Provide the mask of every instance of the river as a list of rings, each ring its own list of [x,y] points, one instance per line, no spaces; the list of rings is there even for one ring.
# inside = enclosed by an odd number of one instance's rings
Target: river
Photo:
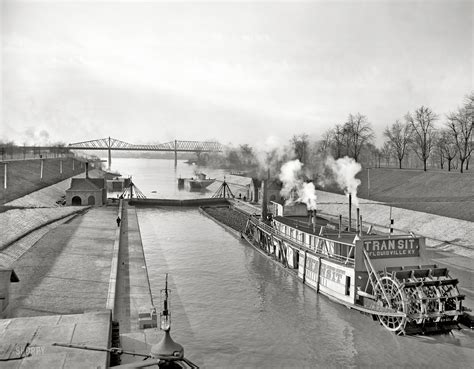
[[[204,368],[471,368],[474,361],[474,332],[466,330],[456,331],[448,335],[404,337],[395,336],[370,318],[335,303],[304,285],[283,268],[195,209],[158,207],[151,209],[139,209],[138,216],[155,304],[159,305],[159,293],[164,284],[165,273],[169,273],[169,285],[171,289],[172,337],[185,347],[185,356]],[[177,177],[192,177],[194,168],[180,161],[175,169],[173,160],[143,159],[119,159],[114,159],[114,167],[124,175],[133,175],[134,183],[149,197],[172,198],[187,198],[212,195],[177,190]],[[224,176],[224,171],[205,170],[211,177]]]

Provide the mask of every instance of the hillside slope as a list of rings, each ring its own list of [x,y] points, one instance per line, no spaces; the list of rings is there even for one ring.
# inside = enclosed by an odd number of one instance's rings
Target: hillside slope
[[[18,160],[5,162],[0,163],[0,182],[2,185],[0,191],[0,205],[1,205],[47,186],[54,184],[72,176],[85,171],[85,163],[72,158],[51,158],[47,159]],[[5,163],[7,167],[7,188],[4,190],[5,168]],[[43,176],[41,179],[41,161],[43,161]]]
[[[434,170],[425,172],[421,170],[405,169],[371,168],[368,172],[366,168],[356,176],[361,180],[361,184],[358,188],[358,197],[387,203],[396,207],[439,215],[463,220],[474,221],[474,172],[461,173],[457,172],[435,171]],[[336,186],[332,185],[321,189],[336,193],[343,193]]]

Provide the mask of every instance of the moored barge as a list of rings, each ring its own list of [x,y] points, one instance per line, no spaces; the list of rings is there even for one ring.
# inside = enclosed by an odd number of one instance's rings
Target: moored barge
[[[459,328],[458,319],[463,313],[462,303],[464,296],[459,293],[457,286],[458,280],[450,276],[448,270],[433,264],[426,264],[424,260],[425,238],[410,235],[395,235],[373,234],[370,228],[363,232],[359,220],[355,229],[341,224],[334,224],[316,215],[316,211],[307,211],[305,203],[284,214],[284,205],[273,203],[274,210],[271,219],[263,221],[257,216],[249,216],[242,237],[281,264],[294,271],[302,282],[333,300],[348,307],[369,315],[378,320],[387,329],[397,334],[413,334],[439,332],[447,332]]]

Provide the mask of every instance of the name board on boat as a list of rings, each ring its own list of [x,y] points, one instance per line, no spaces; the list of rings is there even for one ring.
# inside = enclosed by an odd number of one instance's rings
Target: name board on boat
[[[363,240],[364,247],[368,254],[370,258],[386,258],[409,257],[414,257],[419,256],[419,239],[415,238],[386,238],[380,239]]]
[[[306,281],[307,283],[316,287],[319,279],[319,262],[320,264],[319,258],[313,256],[308,254],[307,257],[305,266],[306,270],[305,269]]]

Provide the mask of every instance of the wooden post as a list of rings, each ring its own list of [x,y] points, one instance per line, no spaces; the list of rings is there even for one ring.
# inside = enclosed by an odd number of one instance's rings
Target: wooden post
[[[4,163],[4,189],[7,189],[7,163]]]
[[[40,179],[43,179],[44,163],[44,159],[40,159]]]
[[[305,280],[306,268],[307,252],[306,250],[304,253],[304,261],[303,270],[302,283],[305,284]]]
[[[340,213],[339,218],[339,225],[338,229],[339,227],[338,235],[339,239],[341,236],[342,220],[342,216]]]
[[[369,200],[370,196],[370,176],[369,172],[370,168],[367,168],[367,187],[368,185],[367,190],[367,197]]]

